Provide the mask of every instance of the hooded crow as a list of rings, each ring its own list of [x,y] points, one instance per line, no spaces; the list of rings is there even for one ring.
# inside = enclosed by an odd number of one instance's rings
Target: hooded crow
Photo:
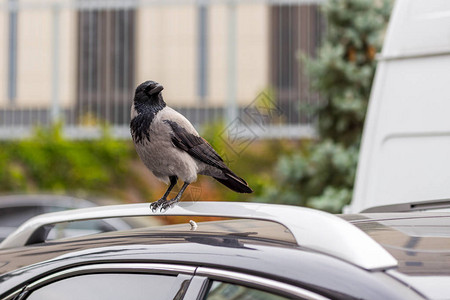
[[[152,203],[150,207],[154,212],[159,208],[162,212],[178,202],[188,185],[197,180],[197,174],[207,175],[212,177],[232,190],[241,193],[249,193],[253,192],[245,180],[233,173],[225,164],[223,160],[207,141],[201,137],[190,122],[181,114],[166,105],[162,95],[163,85],[153,81],[147,81],[137,86],[131,110],[131,116],[130,129],[137,153],[148,169],[160,180],[170,185],[162,198]],[[184,184],[175,198],[168,200],[168,195],[176,184],[178,179],[182,180]]]

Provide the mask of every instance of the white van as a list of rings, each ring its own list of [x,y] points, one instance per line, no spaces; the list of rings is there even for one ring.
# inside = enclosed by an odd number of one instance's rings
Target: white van
[[[404,210],[446,207],[450,206],[450,166],[450,0],[396,0],[375,76],[363,137],[353,199],[346,212],[377,211],[372,207],[389,205],[385,210]]]

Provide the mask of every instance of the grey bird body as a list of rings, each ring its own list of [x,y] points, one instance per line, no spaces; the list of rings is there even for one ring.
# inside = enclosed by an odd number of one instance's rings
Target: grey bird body
[[[169,176],[175,175],[184,182],[191,183],[197,181],[197,174],[209,175],[210,176],[224,177],[221,171],[202,162],[194,158],[186,152],[174,146],[171,140],[172,128],[165,120],[170,120],[185,128],[187,132],[199,137],[198,133],[189,121],[182,115],[171,108],[167,106],[157,113],[151,124],[149,129],[151,140],[146,140],[142,143],[135,144],[136,151],[143,162],[150,171],[160,180],[169,185]],[[133,118],[137,113],[133,105],[131,118]]]
[[[225,164],[222,159],[206,140],[201,137],[190,122],[182,115],[166,105],[162,97],[162,85],[152,81],[147,81],[137,87],[131,110],[131,120],[130,125],[131,133],[138,155],[149,170],[160,180],[170,185],[163,197],[151,205],[152,211],[158,208],[166,209],[180,200],[182,194],[188,185],[196,180],[198,174],[211,176],[234,191],[242,193],[252,193],[251,189],[246,182],[231,171]],[[177,196],[168,202],[167,197],[179,178],[185,182]]]

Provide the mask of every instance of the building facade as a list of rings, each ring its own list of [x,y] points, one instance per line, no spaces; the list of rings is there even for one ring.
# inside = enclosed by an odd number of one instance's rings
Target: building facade
[[[87,114],[112,123],[127,123],[130,104],[136,85],[150,79],[163,83],[165,100],[172,106],[187,109],[223,109],[233,100],[237,107],[246,107],[261,91],[274,90],[278,104],[288,110],[293,109],[302,96],[302,89],[307,90],[308,82],[302,72],[302,64],[298,58],[299,51],[314,56],[324,27],[316,4],[270,5],[264,2],[239,2],[235,4],[224,2],[184,2],[169,5],[162,2],[120,2],[100,1],[94,2],[62,0],[48,3],[36,0],[9,0],[0,11],[0,108],[4,124],[13,112],[28,110],[31,115],[22,118],[32,122],[32,110],[41,111],[47,120],[56,108],[66,122],[77,123]]]

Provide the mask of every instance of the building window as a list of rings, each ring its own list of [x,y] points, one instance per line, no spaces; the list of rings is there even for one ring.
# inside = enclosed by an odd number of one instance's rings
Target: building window
[[[310,122],[308,116],[303,115],[299,108],[301,103],[309,104],[309,102],[317,101],[319,97],[310,91],[308,78],[305,74],[305,67],[303,63],[299,61],[298,56],[300,52],[308,55],[314,57],[319,46],[325,28],[323,19],[317,5],[303,5],[299,6],[291,5],[284,5],[271,7],[271,67],[270,78],[271,84],[275,89],[276,94],[279,105],[289,123]]]
[[[78,118],[89,115],[114,125],[123,125],[129,121],[129,104],[134,92],[134,74],[135,68],[134,64],[135,42],[135,10],[83,10],[78,13],[78,78],[77,111]]]
[[[208,34],[207,26],[208,20],[208,9],[206,5],[199,5],[198,10],[198,63],[199,61],[198,70],[198,96],[203,104],[207,95],[207,87],[208,49],[208,42],[207,38]]]
[[[18,16],[18,12],[15,8],[15,5],[17,5],[17,0],[9,0],[9,5],[10,3],[12,9],[9,10],[8,19],[8,74],[8,99],[11,104],[15,103],[16,96],[17,92],[17,32]]]

